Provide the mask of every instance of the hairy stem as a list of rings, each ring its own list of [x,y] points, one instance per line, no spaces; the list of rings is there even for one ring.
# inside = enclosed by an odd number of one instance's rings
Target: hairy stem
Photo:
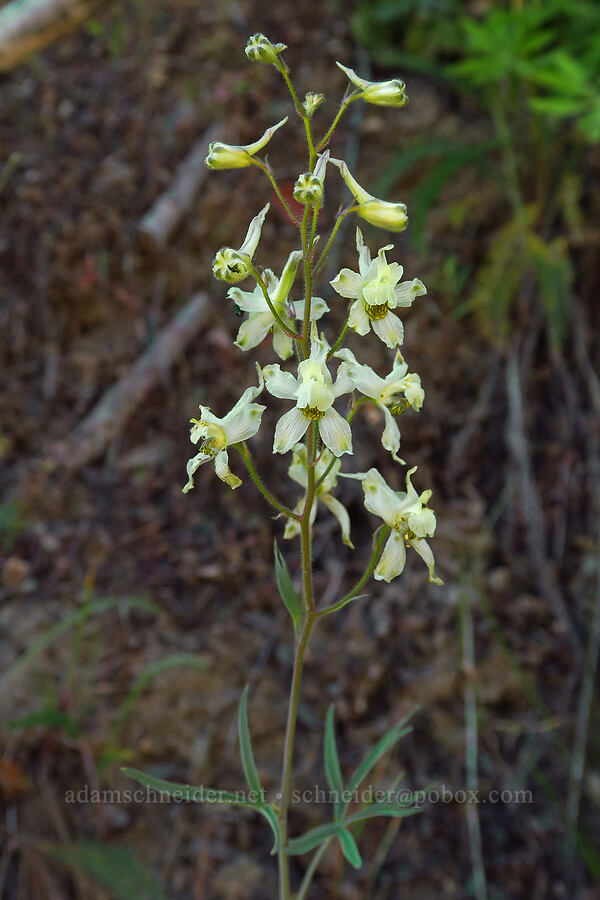
[[[277,182],[268,166],[264,164],[261,160],[253,157],[253,163],[259,167],[264,172],[271,184],[280,202],[288,215],[295,225],[299,226],[300,223],[298,219],[283,196]]]
[[[268,503],[284,515],[297,521],[300,521],[300,516],[280,502],[266,487],[263,483],[256,469],[249,450],[246,443],[232,445],[240,454],[253,481],[261,493]]]
[[[279,854],[279,900],[290,900],[289,870],[289,863],[285,850],[287,842],[287,819],[290,800],[294,742],[299,700],[301,680],[304,664],[304,659],[309,638],[316,619],[312,579],[312,563],[311,554],[312,532],[310,521],[310,514],[315,495],[315,481],[314,466],[308,465],[308,482],[305,506],[301,519],[301,537],[303,588],[303,608],[302,627],[296,639],[292,680],[284,745],[279,809],[278,818],[281,834],[281,848]],[[307,433],[307,453],[309,462],[314,459],[316,443],[315,426],[312,422]]]

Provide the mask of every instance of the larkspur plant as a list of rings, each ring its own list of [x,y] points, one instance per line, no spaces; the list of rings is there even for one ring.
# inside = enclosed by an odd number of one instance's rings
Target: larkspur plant
[[[369,82],[338,62],[350,82],[333,122],[319,142],[313,137],[312,116],[325,97],[312,91],[300,102],[281,55],[286,45],[272,43],[261,33],[250,37],[245,52],[251,61],[274,65],[287,83],[296,112],[304,124],[308,148],[309,169],[297,177],[293,198],[305,208],[298,217],[286,201],[269,163],[259,155],[288,118],[267,129],[257,141],[245,146],[211,143],[205,164],[214,170],[256,166],[263,172],[299,233],[301,248],[292,250],[279,275],[254,261],[269,203],[253,218],[239,250],[229,247],[218,250],[212,267],[215,278],[231,285],[227,295],[238,313],[248,313],[234,343],[246,352],[271,335],[274,354],[284,361],[296,356],[294,371],[283,370],[278,362],[257,368],[258,383],[247,388],[232,409],[221,419],[201,405],[199,419],[192,419],[191,440],[200,450],[188,461],[185,493],[193,489],[200,467],[212,461],[217,476],[234,490],[243,482],[230,470],[228,451],[236,450],[255,485],[284,522],[283,539],[301,539],[303,593],[299,598],[283,556],[275,541],[275,571],[280,594],[295,626],[295,654],[279,793],[273,801],[268,801],[255,764],[248,724],[246,687],[241,696],[238,721],[241,757],[249,791],[234,793],[166,782],[129,768],[123,771],[147,786],[190,801],[223,803],[249,808],[264,815],[274,834],[273,853],[279,856],[279,900],[290,899],[289,857],[315,851],[295,899],[306,898],[316,868],[330,844],[337,840],[347,861],[357,869],[363,863],[352,832],[353,823],[378,816],[401,817],[419,811],[410,795],[379,799],[352,811],[349,806],[377,761],[411,729],[404,720],[396,724],[369,752],[345,785],[335,743],[333,708],[328,709],[324,740],[325,772],[333,800],[332,820],[297,837],[288,837],[288,812],[291,796],[293,751],[303,664],[310,635],[318,620],[338,611],[357,598],[370,577],[388,582],[402,574],[408,548],[413,548],[427,566],[430,581],[441,585],[427,539],[435,534],[436,518],[428,503],[432,491],[417,492],[411,482],[415,467],[405,475],[406,491],[394,491],[377,470],[342,472],[342,459],[353,454],[351,422],[362,405],[371,401],[383,414],[382,444],[396,465],[406,465],[399,456],[400,434],[396,419],[405,409],[419,410],[425,398],[419,375],[410,372],[399,348],[404,342],[404,325],[399,315],[427,290],[418,278],[402,282],[403,267],[386,259],[394,245],[385,245],[373,259],[359,227],[356,231],[357,271],[344,267],[330,283],[342,302],[348,300],[345,325],[331,345],[321,327],[329,306],[313,292],[313,282],[324,263],[343,219],[351,213],[389,231],[402,231],[407,225],[406,206],[375,198],[358,184],[343,160],[332,158],[327,148],[343,113],[356,100],[400,109],[408,102],[403,81]],[[311,549],[313,523],[320,503],[337,518],[343,542],[352,549],[350,515],[335,494],[340,476],[358,480],[362,485],[366,509],[384,521],[373,534],[371,555],[362,577],[345,596],[325,608],[318,608],[313,589]],[[303,491],[294,508],[289,508],[263,485],[246,442],[259,431],[266,406],[255,401],[270,395],[292,404],[275,425],[273,453],[292,455],[288,475]],[[323,251],[317,256],[317,219],[325,197],[325,182],[329,164],[337,167],[354,200],[339,212]],[[363,337],[371,331],[394,353],[390,371],[382,377],[342,345],[350,328]],[[304,298],[291,300],[299,268],[304,276]],[[341,396],[347,398],[345,416],[334,407]],[[247,278],[255,283],[250,291],[236,285]]]

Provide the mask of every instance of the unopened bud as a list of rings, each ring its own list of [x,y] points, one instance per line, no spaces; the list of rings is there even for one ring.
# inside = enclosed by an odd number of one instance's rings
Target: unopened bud
[[[306,115],[310,118],[314,112],[325,100],[325,96],[321,93],[310,92],[306,94],[302,107]]]
[[[279,61],[277,55],[288,47],[282,43],[273,44],[263,33],[258,33],[253,35],[248,39],[245,51],[246,55],[251,61],[277,65]]]
[[[293,195],[296,201],[304,205],[309,204],[313,205],[320,204],[323,198],[324,191],[322,182],[314,175],[310,173],[303,173],[298,178],[295,184]]]

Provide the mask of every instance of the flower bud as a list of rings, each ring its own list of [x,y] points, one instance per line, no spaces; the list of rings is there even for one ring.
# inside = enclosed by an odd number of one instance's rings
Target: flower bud
[[[270,207],[268,202],[259,213],[252,219],[242,246],[237,251],[229,247],[221,248],[215,256],[212,267],[214,277],[231,284],[241,281],[250,275],[252,270],[252,260],[259,241],[265,217]]]
[[[357,202],[356,210],[359,216],[374,225],[387,230],[395,232],[403,231],[409,223],[405,204],[386,201],[378,199],[368,193],[365,189],[361,187],[351,174],[345,161],[331,158],[330,162],[338,167],[344,180]]]
[[[275,132],[288,121],[286,117],[275,125],[268,128],[257,142],[246,145],[231,145],[220,142],[210,142],[208,150],[208,154],[205,160],[207,167],[213,169],[231,169],[247,167],[253,164],[253,156],[269,142]]]
[[[279,61],[277,55],[288,47],[282,43],[273,44],[263,33],[256,33],[249,38],[246,45],[245,50],[246,55],[251,61],[277,65]]]
[[[304,205],[308,204],[313,205],[320,204],[323,198],[324,192],[323,185],[321,181],[311,173],[303,173],[298,178],[295,184],[293,194],[295,200]]]
[[[306,115],[310,118],[318,107],[325,101],[325,96],[321,93],[310,92],[306,94],[302,107]]]
[[[408,98],[405,89],[405,83],[399,79],[377,82],[372,82],[362,78],[352,69],[337,62],[338,67],[346,74],[349,79],[361,92],[356,97],[375,105],[388,106],[400,108],[407,104]]]
[[[327,163],[329,160],[330,151],[326,150],[324,154],[320,155],[316,164],[313,172],[304,173],[299,176],[294,187],[294,198],[298,203],[315,205],[321,204],[324,194],[324,182]]]

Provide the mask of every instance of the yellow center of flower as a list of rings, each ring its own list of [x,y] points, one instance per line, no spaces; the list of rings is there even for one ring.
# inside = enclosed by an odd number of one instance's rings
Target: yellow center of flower
[[[410,402],[405,398],[401,398],[393,402],[394,403],[389,407],[390,411],[393,416],[398,416],[410,408]]]
[[[309,420],[314,421],[320,420],[325,415],[325,411],[320,410],[315,407],[310,407],[306,406],[300,410]]]
[[[371,320],[379,320],[385,317],[388,311],[388,306],[386,302],[382,304],[374,305],[366,304],[365,308],[368,315]]]

